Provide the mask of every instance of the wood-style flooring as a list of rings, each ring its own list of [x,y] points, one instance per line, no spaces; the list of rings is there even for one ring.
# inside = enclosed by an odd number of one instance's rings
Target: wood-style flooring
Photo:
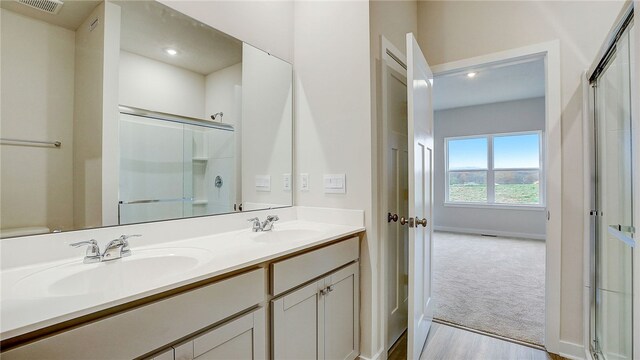
[[[527,360],[562,360],[562,357],[534,348],[499,339],[485,335],[433,322],[424,350],[419,360]],[[406,332],[392,348],[388,360],[406,360],[407,354]]]

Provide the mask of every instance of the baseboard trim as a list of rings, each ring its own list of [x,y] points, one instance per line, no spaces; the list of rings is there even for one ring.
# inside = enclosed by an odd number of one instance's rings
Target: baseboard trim
[[[361,355],[358,356],[358,359],[361,360],[381,360],[384,350],[384,345],[375,355],[370,358],[365,357]],[[386,356],[383,358],[386,359]]]
[[[585,360],[585,350],[583,345],[576,344],[571,342],[563,341],[561,340],[559,343],[559,354],[563,357],[568,359],[579,360]]]
[[[524,233],[503,231],[499,231],[484,229],[462,228],[456,227],[438,226],[434,226],[434,230],[439,231],[479,235],[480,234],[485,234],[498,236],[505,237],[520,238],[524,239],[541,240],[545,240],[545,235]]]

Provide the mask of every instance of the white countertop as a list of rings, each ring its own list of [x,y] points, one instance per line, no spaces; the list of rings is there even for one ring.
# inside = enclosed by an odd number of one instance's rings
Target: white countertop
[[[364,231],[363,226],[330,224],[301,220],[277,222],[273,234],[263,233],[252,233],[250,229],[246,229],[137,247],[131,240],[132,255],[126,258],[95,264],[82,264],[82,257],[73,260],[64,259],[5,269],[0,272],[1,289],[0,306],[0,339],[7,339],[76,318],[130,302],[196,282],[268,261],[344,237]],[[133,261],[158,251],[174,251],[178,254],[194,252],[200,256],[198,262],[186,270],[182,267],[174,274],[157,279],[147,280],[143,270],[132,274],[122,273],[104,280],[104,274],[108,274],[109,267],[120,261]],[[76,287],[78,281],[85,281],[92,291],[78,294],[55,293],[47,289],[47,281],[52,282],[58,279],[48,280],[46,270],[56,268],[103,267],[94,273],[103,275],[93,279],[73,280]]]

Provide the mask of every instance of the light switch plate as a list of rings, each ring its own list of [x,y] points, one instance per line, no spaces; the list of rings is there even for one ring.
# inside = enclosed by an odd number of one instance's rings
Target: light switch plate
[[[255,185],[256,191],[260,191],[269,192],[271,191],[271,180],[270,175],[256,175],[255,178]]]
[[[335,193],[342,194],[346,193],[346,174],[324,174],[323,179],[324,193]]]
[[[287,173],[285,174],[283,174],[283,190],[286,191],[291,191],[291,185],[292,187],[291,180],[291,174]]]
[[[300,176],[300,190],[303,191],[309,191],[310,186],[309,183],[309,174],[307,173],[301,173]]]

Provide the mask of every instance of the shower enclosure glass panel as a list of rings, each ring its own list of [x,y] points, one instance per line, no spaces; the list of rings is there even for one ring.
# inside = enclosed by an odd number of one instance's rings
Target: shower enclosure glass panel
[[[121,113],[120,120],[119,224],[125,224],[233,212],[235,203],[235,134],[233,130],[214,128]]]
[[[599,358],[620,360],[632,358],[632,254],[635,243],[634,237],[632,195],[632,149],[630,77],[630,41],[628,29],[619,39],[612,55],[604,69],[596,79],[594,93],[596,179],[595,194],[597,212],[595,218],[595,242],[594,309],[592,349]]]

